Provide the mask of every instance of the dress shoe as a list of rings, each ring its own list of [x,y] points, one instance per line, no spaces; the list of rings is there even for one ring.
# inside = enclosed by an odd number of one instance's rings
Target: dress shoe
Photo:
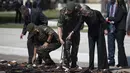
[[[128,68],[128,66],[122,66],[119,64],[117,64],[116,67],[121,68]]]

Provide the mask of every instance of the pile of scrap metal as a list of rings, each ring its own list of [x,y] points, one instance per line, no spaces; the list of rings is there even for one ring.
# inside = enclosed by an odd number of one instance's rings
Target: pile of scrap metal
[[[71,69],[67,72],[65,72],[64,68],[61,68],[63,67],[56,69],[58,68],[56,67],[61,65],[57,64],[57,66],[49,66],[48,67],[43,64],[41,65],[36,65],[34,64],[32,65],[25,62],[26,63],[17,63],[15,60],[13,61],[0,60],[0,73],[3,72],[1,73],[113,73],[109,70],[98,70],[96,69],[92,71],[88,69],[85,67],[82,68],[82,70],[71,70]],[[130,73],[128,72],[120,72],[123,73]]]

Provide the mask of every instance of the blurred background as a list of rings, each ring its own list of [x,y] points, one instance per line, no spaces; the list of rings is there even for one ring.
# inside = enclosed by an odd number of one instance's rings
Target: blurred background
[[[10,23],[20,23],[20,25],[23,21],[21,17],[18,17],[17,10],[21,5],[25,5],[29,7],[30,7],[30,3],[33,3],[34,1],[37,2],[37,7],[41,9],[43,12],[48,18],[49,19],[57,19],[59,15],[59,10],[65,6],[68,1],[76,1],[74,2],[79,3],[83,6],[85,4],[90,6],[91,8],[96,9],[102,12],[102,13],[105,18],[106,13],[106,9],[107,3],[110,1],[108,0],[0,0],[0,24]],[[130,0],[125,0],[128,10],[130,6]],[[20,21],[18,22],[17,19],[20,18]]]

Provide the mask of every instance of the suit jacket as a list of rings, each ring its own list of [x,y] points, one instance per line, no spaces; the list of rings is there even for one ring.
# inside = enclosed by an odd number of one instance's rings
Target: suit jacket
[[[86,16],[84,17],[84,21],[87,23],[88,27],[88,34],[91,36],[98,36],[101,32],[103,34],[104,33],[103,30],[106,29],[107,29],[107,24],[104,18],[100,12],[96,10],[92,10],[92,13],[91,11],[92,14],[87,14],[92,16]]]
[[[109,12],[110,14],[109,10],[110,8],[110,4],[108,4],[107,15],[107,16],[110,21],[114,21],[114,23],[116,30],[125,30],[126,28],[126,24],[127,10],[126,11],[125,7],[122,6],[124,5],[120,6],[119,5],[116,7],[115,16],[113,17],[109,17]]]
[[[24,22],[23,31],[22,29],[22,34],[24,34],[25,35],[27,31],[26,30],[27,26],[29,23],[33,23],[38,26],[39,25],[47,25],[48,24],[48,20],[46,16],[42,13],[43,12],[38,9],[32,8],[31,10],[31,14],[30,15],[25,17]],[[32,36],[28,36],[28,38],[30,37]]]

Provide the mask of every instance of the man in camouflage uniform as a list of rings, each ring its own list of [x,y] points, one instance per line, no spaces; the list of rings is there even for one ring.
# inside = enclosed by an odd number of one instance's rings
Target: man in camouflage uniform
[[[43,25],[41,25],[37,26],[32,23],[31,23],[27,25],[27,30],[30,34],[32,36],[31,40],[32,38],[32,42],[34,45],[34,53],[36,50],[36,54],[37,52],[39,56],[44,60],[46,66],[47,65],[54,65],[55,64],[53,60],[51,58],[49,54],[51,51],[58,49],[61,45],[59,41],[59,39],[57,33],[51,28],[47,26]]]
[[[77,55],[79,47],[80,37],[80,29],[79,29],[73,33],[72,37],[68,39],[66,39],[67,37],[70,33],[80,21],[79,22],[80,18],[80,13],[79,15],[80,8],[81,6],[77,4],[74,3],[74,2],[71,2],[67,3],[66,7],[64,7],[64,8],[60,10],[60,14],[57,25],[58,27],[58,33],[61,44],[65,45],[64,46],[64,64],[66,65],[63,65],[69,68],[71,62],[71,68],[75,68],[79,67],[77,65],[77,59],[78,61]],[[82,23],[83,22],[79,23],[82,24]],[[73,48],[70,48],[71,47]]]

